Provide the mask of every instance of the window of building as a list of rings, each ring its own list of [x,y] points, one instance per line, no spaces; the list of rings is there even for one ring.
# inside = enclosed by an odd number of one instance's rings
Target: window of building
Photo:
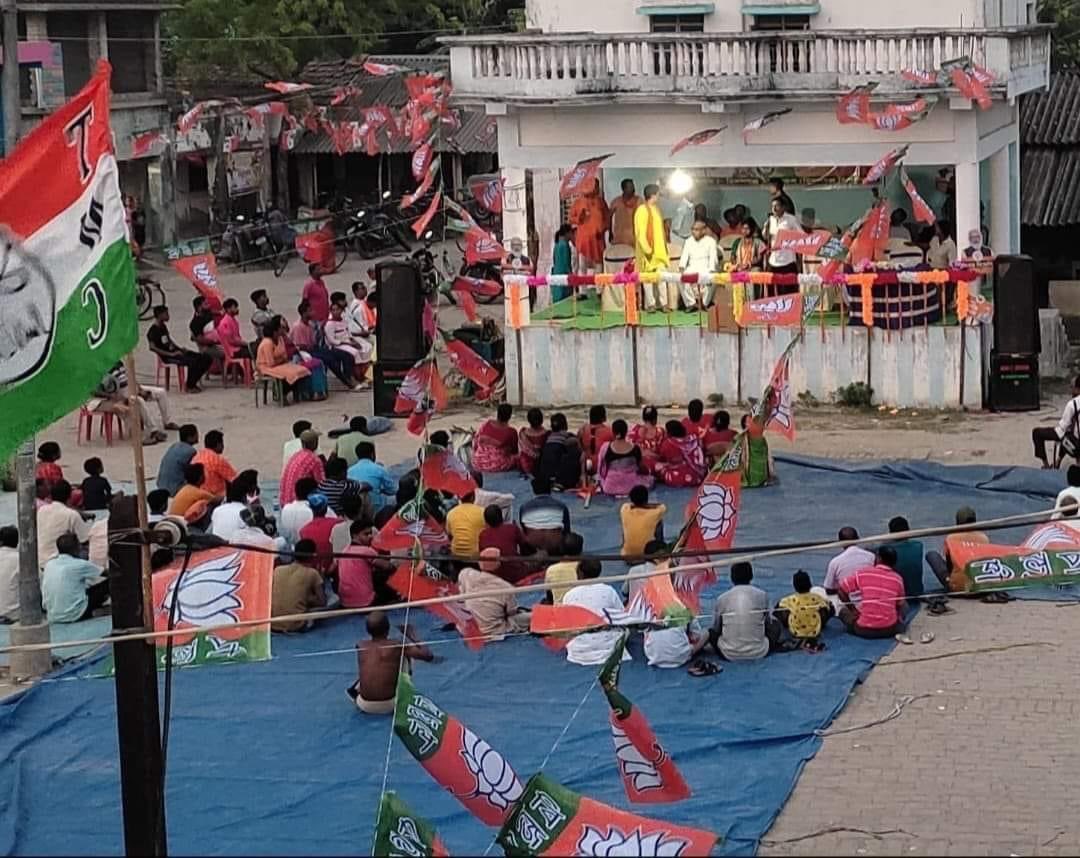
[[[113,67],[112,88],[115,93],[136,93],[156,91],[154,44],[154,14],[129,11],[107,13],[106,18],[109,59]]]
[[[650,16],[651,33],[697,33],[704,32],[704,14],[665,14]]]
[[[805,14],[800,15],[784,14],[776,15],[755,15],[751,29],[755,31],[802,31],[810,29],[810,16]]]
[[[704,14],[665,14],[650,16],[650,24],[651,32],[659,34],[692,33],[704,33]],[[673,74],[672,46],[668,45],[654,45],[654,74]],[[703,49],[699,49],[697,53],[697,61],[699,70],[703,62]]]
[[[1037,0],[1027,0],[1025,8],[1026,8],[1026,15],[1025,20],[1028,25],[1033,25],[1037,23],[1038,17]]]
[[[87,83],[91,75],[91,67],[88,20],[87,13],[74,12],[48,12],[46,18],[47,31],[50,38],[60,42],[62,50],[64,84],[65,96],[73,96]]]

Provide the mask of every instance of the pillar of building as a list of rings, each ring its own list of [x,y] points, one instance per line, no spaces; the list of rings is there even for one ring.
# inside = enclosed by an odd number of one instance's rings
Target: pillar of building
[[[25,12],[26,36],[26,41],[48,41],[48,36],[47,17],[44,12]]]
[[[990,181],[989,240],[990,246],[996,254],[1007,254],[1015,252],[1012,242],[1012,183],[1009,146],[1005,146],[990,157]]]
[[[980,169],[977,161],[959,163],[955,165],[955,184],[956,216],[955,233],[958,252],[962,254],[964,248],[970,245],[968,237],[971,231],[980,229]]]

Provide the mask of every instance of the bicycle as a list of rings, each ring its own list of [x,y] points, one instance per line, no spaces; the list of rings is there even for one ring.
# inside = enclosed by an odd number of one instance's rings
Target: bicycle
[[[160,283],[152,278],[143,276],[136,279],[136,291],[135,295],[138,312],[138,318],[142,321],[149,320],[153,315],[153,307],[166,305],[166,299]],[[154,300],[155,291],[158,299]]]

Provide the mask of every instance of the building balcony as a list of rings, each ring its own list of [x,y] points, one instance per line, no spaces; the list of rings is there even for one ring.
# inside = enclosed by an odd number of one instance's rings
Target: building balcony
[[[730,101],[778,98],[827,99],[864,84],[877,83],[877,93],[906,93],[915,88],[900,75],[905,70],[933,71],[949,60],[968,57],[994,74],[993,95],[1010,98],[1048,85],[1050,65],[1050,27],[1043,26],[1015,28],[939,30],[914,29],[775,32],[718,32],[670,34],[548,34],[536,33],[449,37],[442,39],[450,47],[452,80],[457,98],[465,102],[500,102],[523,105],[559,102],[650,101]],[[949,83],[919,90],[949,94]]]

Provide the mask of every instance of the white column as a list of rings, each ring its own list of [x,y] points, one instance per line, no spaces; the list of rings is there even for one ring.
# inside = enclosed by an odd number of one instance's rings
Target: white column
[[[504,167],[499,170],[505,186],[502,216],[502,233],[504,245],[508,250],[510,239],[515,238],[527,239],[527,220],[525,182],[525,169],[510,167]]]
[[[996,254],[1010,254],[1015,250],[1012,246],[1011,201],[1012,196],[1009,151],[1009,147],[1005,146],[990,157],[990,197],[989,224],[990,232],[989,245]]]
[[[559,170],[555,168],[532,169],[532,181],[534,225],[539,241],[539,251],[536,263],[538,274],[547,274],[551,271],[554,236],[561,223],[562,217],[561,203],[559,197],[559,187],[560,181]],[[542,288],[537,291],[536,310],[542,309],[550,304],[550,289]]]
[[[962,254],[964,248],[969,245],[968,237],[969,231],[980,229],[980,188],[979,163],[975,161],[955,164],[956,210],[956,218],[955,231],[958,254]]]

